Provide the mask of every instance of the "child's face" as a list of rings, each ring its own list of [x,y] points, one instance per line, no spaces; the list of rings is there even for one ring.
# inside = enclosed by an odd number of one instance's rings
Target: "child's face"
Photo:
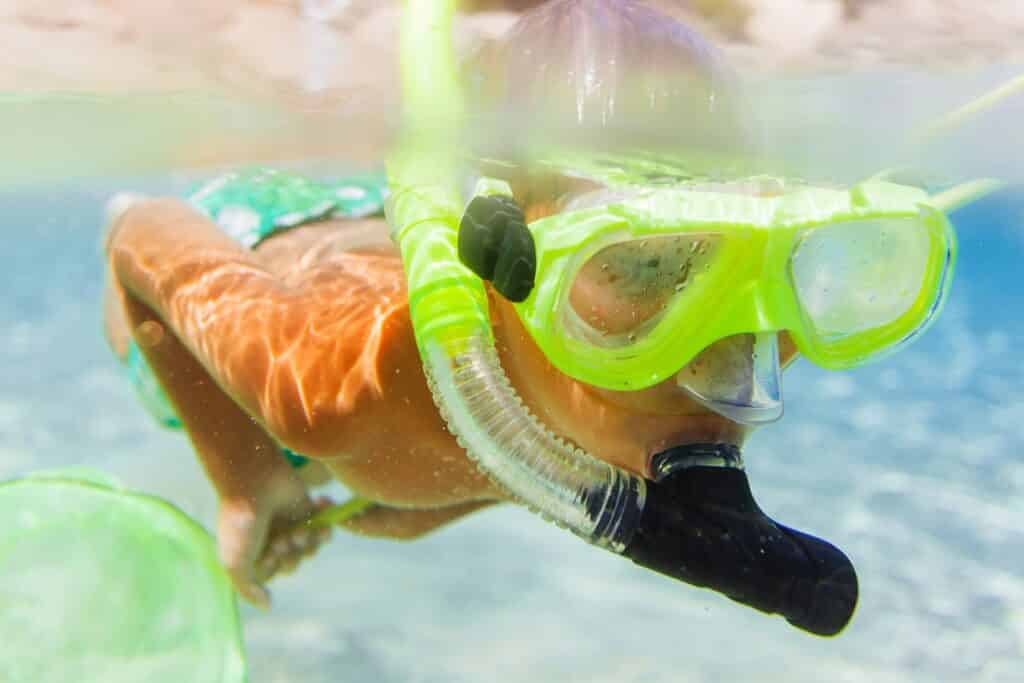
[[[678,386],[674,376],[654,386],[639,391],[617,391],[599,388],[573,379],[554,368],[526,332],[513,306],[499,296],[492,296],[495,330],[503,363],[519,393],[532,411],[554,430],[604,461],[648,477],[651,456],[675,446],[691,443],[721,442],[742,445],[750,428],[720,415],[700,404]],[[748,347],[737,337],[722,340],[710,346],[681,371],[701,376],[733,371],[743,360],[741,356]],[[780,363],[784,366],[794,359],[797,350],[784,332],[779,338]]]
[[[496,332],[504,352],[503,361],[524,400],[550,426],[596,456],[640,474],[647,475],[650,456],[675,446],[700,442],[723,442],[741,445],[750,429],[701,404],[678,384],[684,380],[692,386],[749,381],[752,370],[752,335],[737,335],[712,344],[673,375],[657,385],[639,391],[619,391],[604,389],[575,380],[554,368],[525,331],[512,305],[494,296]],[[598,334],[625,340],[644,333],[644,323],[653,322],[675,296],[681,294],[700,270],[715,256],[716,237],[709,234],[691,234],[683,236],[661,237],[612,246],[598,251],[581,266],[567,300],[578,318]],[[567,198],[594,190],[594,185],[570,186],[546,176],[542,182],[519,187],[527,222],[542,218],[569,204]],[[787,333],[778,334],[779,364],[784,368],[796,357],[796,348]]]
[[[691,284],[715,257],[719,239],[713,234],[687,234],[637,240],[600,249],[577,271],[568,295],[568,306],[588,332],[596,342],[614,346],[635,343],[657,324],[659,318],[676,298],[686,295]],[[720,340],[692,359],[675,374],[676,381],[690,386],[707,387],[712,376],[720,386],[741,388],[749,385],[753,379],[754,334],[743,334]],[[780,349],[780,367],[790,362],[794,353],[792,341],[786,334],[784,348]],[[668,387],[674,382],[667,381],[663,392],[668,397]]]

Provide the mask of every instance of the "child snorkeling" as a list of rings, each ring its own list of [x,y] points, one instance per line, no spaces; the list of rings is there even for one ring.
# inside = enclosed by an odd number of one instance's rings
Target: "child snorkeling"
[[[590,160],[571,155],[504,160],[505,180],[483,180],[468,205],[458,199],[445,107],[457,99],[450,46],[451,1],[409,0],[403,62],[410,112],[425,115],[431,135],[414,137],[391,167],[388,222],[378,217],[385,188],[364,178],[323,185],[275,172],[232,175],[205,188],[190,201],[137,199],[117,206],[107,245],[110,279],[107,326],[114,350],[138,372],[152,372],[170,403],[165,418],[184,427],[221,500],[217,535],[221,557],[242,596],[266,604],[265,582],[315,551],[327,534],[301,524],[329,502],[314,500],[307,487],[328,472],[367,502],[342,523],[350,531],[389,538],[412,539],[498,501],[523,502],[588,540],[680,580],[714,589],[820,635],[836,634],[851,618],[857,597],[856,576],[848,559],[834,545],[773,522],[755,505],[739,454],[750,428],[781,417],[780,372],[799,351],[825,367],[849,367],[891,349],[928,325],[946,292],[956,245],[949,224],[921,190],[879,182],[844,191],[765,181],[713,182],[650,158]],[[727,78],[710,49],[679,23],[627,0],[554,0],[525,14],[499,45],[477,62],[489,102],[524,96],[550,105],[553,116],[602,111],[597,128],[578,127],[588,146],[596,129],[609,150],[651,143],[649,122],[679,120],[695,143],[743,140],[742,124],[729,112]],[[628,116],[629,131],[609,126]],[[708,159],[726,149],[711,143]]]

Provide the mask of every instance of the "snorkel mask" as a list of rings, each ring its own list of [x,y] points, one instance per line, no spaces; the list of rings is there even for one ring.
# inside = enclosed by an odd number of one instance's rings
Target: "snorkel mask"
[[[494,347],[484,279],[515,300],[523,324],[555,365],[566,374],[599,386],[637,390],[675,375],[708,344],[729,335],[748,334],[763,363],[757,367],[757,388],[771,404],[775,332],[789,329],[801,351],[826,367],[848,367],[889,349],[926,325],[941,303],[952,269],[956,245],[940,204],[920,190],[874,180],[847,191],[794,187],[771,197],[738,196],[695,186],[624,192],[525,226],[504,184],[484,181],[470,204],[460,195],[462,103],[450,42],[454,0],[407,0],[402,27],[402,75],[406,117],[403,142],[389,164],[389,223],[406,267],[410,312],[428,381],[441,413],[464,449],[495,482],[534,511],[594,544],[689,584],[708,587],[817,635],[835,635],[849,622],[857,601],[857,579],[850,560],[830,543],[773,522],[754,503],[737,447],[725,444],[689,445],[654,456],[651,482],[605,463],[557,437],[529,413],[504,374]],[[645,315],[615,326],[588,316],[586,289],[616,284],[601,279],[613,268],[633,269],[646,262]],[[707,401],[751,403],[750,397],[717,397],[713,386],[687,386]],[[912,253],[894,264],[889,253],[909,249]],[[846,296],[863,285],[874,294]]]
[[[517,281],[518,311],[523,324],[550,361],[563,373],[591,385],[622,391],[643,389],[675,376],[676,383],[698,401],[739,423],[756,424],[779,419],[782,411],[777,333],[787,331],[804,357],[827,369],[849,368],[890,352],[924,330],[942,306],[953,270],[957,243],[951,225],[921,189],[870,180],[849,190],[819,188],[769,179],[756,179],[772,196],[741,195],[723,186],[684,182],[665,189],[624,185],[578,197],[564,212],[530,223],[527,246],[511,257],[536,263],[535,286]],[[486,201],[474,200],[460,236],[462,258],[478,273],[487,274],[488,262],[506,258],[492,233],[508,229],[489,214]],[[704,350],[720,340],[741,335],[751,366],[719,370],[719,383],[687,368]]]

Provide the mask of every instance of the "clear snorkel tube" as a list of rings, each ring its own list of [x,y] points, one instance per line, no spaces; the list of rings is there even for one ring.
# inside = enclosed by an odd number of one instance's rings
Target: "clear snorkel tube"
[[[652,483],[601,461],[558,438],[530,414],[504,374],[495,348],[483,282],[458,259],[457,233],[464,206],[458,192],[460,124],[463,110],[451,44],[454,0],[407,0],[403,17],[401,54],[405,117],[402,145],[389,164],[390,199],[387,214],[407,272],[410,312],[429,385],[442,415],[460,443],[486,474],[526,506],[591,543],[625,555],[638,564],[686,582],[720,591],[733,599],[766,612],[783,614],[791,624],[820,635],[835,635],[850,621],[857,601],[857,581],[851,562],[833,545],[774,523],[754,503],[736,447],[720,444],[689,446],[657,455],[657,481]]]

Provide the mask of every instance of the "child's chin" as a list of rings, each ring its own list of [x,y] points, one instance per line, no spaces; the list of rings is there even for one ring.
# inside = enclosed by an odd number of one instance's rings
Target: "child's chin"
[[[675,447],[697,444],[729,444],[742,448],[752,428],[749,426],[740,424],[705,409],[703,412],[688,416],[683,427],[647,444],[648,458]]]

